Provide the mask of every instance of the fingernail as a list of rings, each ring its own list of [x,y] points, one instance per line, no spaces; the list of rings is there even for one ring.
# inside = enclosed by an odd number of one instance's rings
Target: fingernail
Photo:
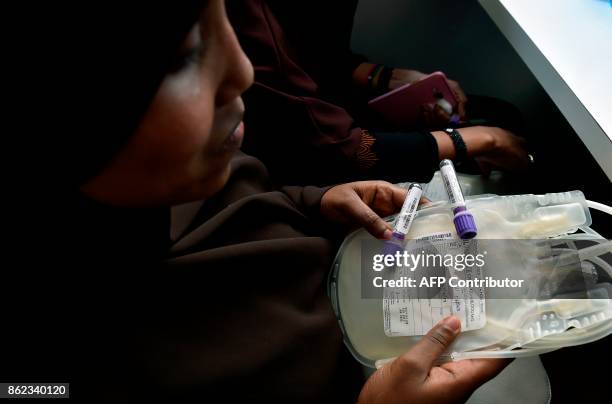
[[[392,234],[393,234],[391,230],[387,229],[386,229],[383,234],[383,239],[388,240],[392,238]]]
[[[460,321],[457,317],[453,316],[449,316],[447,317],[441,321],[441,325],[446,328],[450,331],[454,333],[458,333],[461,327],[461,323]]]

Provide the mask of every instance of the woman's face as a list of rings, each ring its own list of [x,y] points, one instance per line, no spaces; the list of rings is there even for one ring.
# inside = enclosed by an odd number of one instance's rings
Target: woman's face
[[[252,66],[240,46],[227,18],[223,0],[211,0],[203,11],[198,23],[189,34],[180,51],[180,63],[164,79],[153,101],[135,133],[102,172],[84,185],[81,190],[90,197],[99,201],[118,206],[136,206],[171,205],[206,198],[220,190],[228,179],[230,158],[241,145],[244,132],[242,120],[244,108],[240,95],[252,84],[253,78]]]

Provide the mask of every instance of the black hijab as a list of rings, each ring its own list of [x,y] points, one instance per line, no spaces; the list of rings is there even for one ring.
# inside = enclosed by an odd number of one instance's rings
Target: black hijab
[[[12,331],[4,333],[1,351],[3,380],[36,381],[70,381],[81,376],[93,381],[81,369],[95,369],[96,357],[81,357],[79,352],[97,352],[102,355],[113,346],[111,342],[136,309],[134,304],[146,289],[148,264],[162,258],[169,235],[169,209],[121,209],[109,207],[87,199],[79,191],[80,185],[101,170],[134,132],[166,74],[174,62],[180,45],[206,5],[206,0],[163,1],[151,2],[113,1],[47,2],[37,5],[29,4],[16,19],[21,29],[15,32],[16,52],[14,57],[21,71],[17,80],[23,87],[14,101],[20,108],[17,116],[21,124],[11,136],[16,143],[7,159],[18,184],[8,196],[12,203],[9,211],[8,243],[2,275],[5,286],[0,303],[14,316]]]
[[[206,2],[201,0],[189,0],[173,1],[162,0],[153,2],[112,1],[94,2],[74,2],[67,10],[55,10],[48,37],[45,42],[48,46],[43,50],[44,58],[42,74],[57,86],[59,106],[55,111],[57,115],[53,121],[54,129],[67,141],[65,150],[55,150],[68,170],[68,178],[80,183],[101,169],[133,133],[175,58],[181,43],[198,18]],[[52,8],[63,6],[54,2]],[[54,16],[63,15],[59,20]]]

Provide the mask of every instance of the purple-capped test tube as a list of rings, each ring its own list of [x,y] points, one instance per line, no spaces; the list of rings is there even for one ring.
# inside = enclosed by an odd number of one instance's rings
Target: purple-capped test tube
[[[451,160],[445,159],[440,162],[440,169],[443,181],[453,212],[454,216],[453,220],[457,233],[461,239],[469,239],[474,238],[477,234],[477,230],[474,218],[471,213],[467,210],[463,194],[457,178],[456,172],[453,164]]]

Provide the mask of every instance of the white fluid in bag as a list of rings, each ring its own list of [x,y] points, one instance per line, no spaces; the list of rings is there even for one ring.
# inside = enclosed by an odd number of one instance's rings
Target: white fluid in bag
[[[595,285],[588,299],[553,299],[546,301],[525,298],[534,284],[527,283],[519,288],[508,288],[505,298],[486,299],[486,325],[480,329],[462,332],[449,349],[449,360],[465,357],[508,357],[534,354],[600,338],[612,332],[612,288],[607,285]],[[495,251],[489,253],[486,267],[489,275],[497,279],[518,275],[513,271],[522,271],[521,277],[538,276],[556,270],[549,260],[537,258],[550,253],[550,247],[539,247],[535,244],[523,243],[523,239],[548,239],[573,233],[592,224],[585,198],[580,191],[559,194],[475,197],[466,201],[466,205],[475,218],[479,231],[477,239],[488,240],[514,240],[506,245],[501,242],[492,245]],[[382,299],[362,298],[361,281],[361,241],[374,239],[367,232],[360,230],[347,237],[336,258],[329,282],[329,292],[349,349],[359,361],[373,367],[376,362],[402,354],[419,340],[420,336],[390,337],[384,333]],[[458,239],[452,220],[452,212],[447,202],[418,210],[406,239],[416,239],[437,236]],[[597,250],[589,250],[592,254],[610,251],[610,244],[604,238],[592,236],[603,246]],[[568,261],[574,270],[581,271],[588,257],[578,257],[576,262]],[[513,350],[522,347],[522,352]]]

